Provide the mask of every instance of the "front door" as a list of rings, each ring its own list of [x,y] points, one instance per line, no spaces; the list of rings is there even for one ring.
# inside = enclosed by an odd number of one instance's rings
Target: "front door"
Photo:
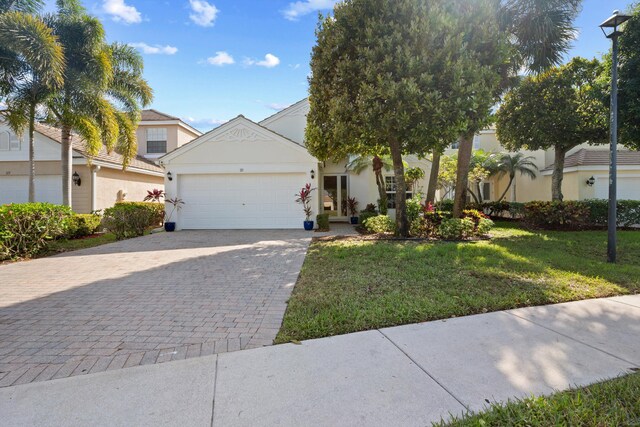
[[[348,194],[347,175],[325,175],[323,178],[322,205],[322,212],[329,214],[330,219],[347,219],[347,202]]]

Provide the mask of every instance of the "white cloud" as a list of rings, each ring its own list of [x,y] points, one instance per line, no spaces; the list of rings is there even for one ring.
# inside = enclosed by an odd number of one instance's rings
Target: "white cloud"
[[[189,124],[199,129],[203,129],[214,128],[219,126],[229,121],[227,120],[211,118],[213,119],[199,119],[192,117],[184,117],[183,120]]]
[[[280,59],[274,55],[268,52],[265,56],[264,60],[259,61],[254,59],[249,58],[245,58],[244,63],[245,65],[250,66],[255,65],[267,68],[274,68],[280,64]]]
[[[234,59],[231,55],[224,51],[218,51],[215,56],[207,58],[207,63],[212,65],[219,66],[230,65],[235,63]]]
[[[141,50],[145,54],[154,54],[173,55],[178,52],[178,48],[168,45],[164,46],[160,45],[154,45],[152,46],[140,41],[139,43],[129,43],[129,45],[135,48]]]
[[[338,0],[305,0],[303,1],[297,1],[289,4],[287,8],[282,12],[285,18],[292,21],[296,21],[302,16],[315,12],[315,11],[332,9]]]
[[[138,23],[142,22],[142,18],[140,12],[133,6],[126,4],[124,0],[103,0],[103,10],[111,16],[114,21],[127,23],[128,24]]]
[[[190,19],[196,24],[200,26],[207,27],[213,26],[216,18],[219,11],[215,6],[203,0],[189,0],[190,5],[193,12],[190,15]]]
[[[292,104],[276,103],[268,103],[270,104],[266,104],[266,107],[270,109],[275,111],[279,111],[283,110],[291,105]]]

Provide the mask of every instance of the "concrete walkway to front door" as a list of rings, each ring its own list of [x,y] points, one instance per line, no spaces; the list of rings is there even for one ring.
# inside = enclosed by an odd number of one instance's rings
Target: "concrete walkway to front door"
[[[297,279],[310,241],[315,234],[301,230],[222,230],[218,231],[189,231],[155,234],[46,258],[0,266],[0,387],[214,354],[271,344],[280,327],[288,299]]]
[[[11,387],[0,389],[0,412],[3,424],[15,426],[253,426],[257,425],[304,426],[424,426],[453,414],[480,410],[489,402],[536,394],[545,394],[574,385],[584,385],[631,372],[640,367],[640,295],[635,295],[505,311],[305,341],[301,345],[287,344],[168,363]]]

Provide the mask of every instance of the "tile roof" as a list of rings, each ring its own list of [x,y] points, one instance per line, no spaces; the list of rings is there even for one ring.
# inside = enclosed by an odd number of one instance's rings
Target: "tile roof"
[[[86,158],[122,167],[122,156],[116,152],[108,153],[105,147],[102,147],[97,155],[92,157],[88,154],[84,146],[83,140],[77,134],[73,134],[72,141],[73,150],[81,154]],[[163,169],[152,162],[140,156],[135,156],[130,162],[128,168],[134,168],[159,173],[163,173]],[[41,134],[61,144],[61,130],[57,128],[36,122],[36,131]]]
[[[169,115],[165,113],[160,112],[154,109],[150,109],[146,110],[142,110],[141,115],[141,121],[156,121],[177,120],[182,120],[177,117]]]
[[[583,148],[565,158],[565,168],[584,166],[604,166],[609,165],[609,150],[601,150],[587,149]],[[620,150],[618,152],[617,164],[620,166],[640,166],[640,152],[636,151]],[[544,170],[553,170],[553,165],[551,165]]]

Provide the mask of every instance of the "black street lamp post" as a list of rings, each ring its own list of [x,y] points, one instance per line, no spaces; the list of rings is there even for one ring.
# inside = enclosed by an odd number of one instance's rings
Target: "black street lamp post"
[[[610,156],[609,179],[608,233],[607,261],[611,263],[616,263],[616,240],[617,218],[617,143],[618,133],[617,124],[618,102],[618,38],[622,33],[620,25],[627,21],[631,17],[620,13],[616,9],[612,16],[602,23],[600,27],[607,38],[612,39],[612,71],[611,94],[610,119]],[[606,30],[610,30],[609,34]]]

